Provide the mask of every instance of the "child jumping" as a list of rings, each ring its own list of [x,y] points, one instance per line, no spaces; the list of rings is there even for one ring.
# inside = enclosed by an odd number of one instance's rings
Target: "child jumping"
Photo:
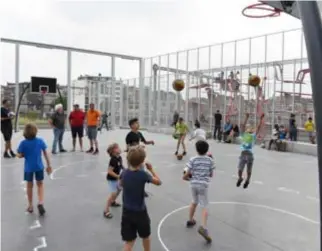
[[[51,174],[52,170],[49,159],[47,151],[46,152],[47,147],[45,143],[42,139],[37,137],[37,129],[36,125],[32,124],[27,124],[24,129],[23,137],[24,135],[25,139],[19,145],[17,152],[17,157],[25,159],[24,164],[24,179],[27,183],[27,191],[28,203],[27,212],[32,213],[33,211],[33,180],[35,179],[37,184],[38,190],[38,211],[41,216],[45,214],[45,209],[43,205],[44,201],[44,187],[43,183],[44,175],[44,167],[41,156],[43,152],[46,162],[47,166],[46,171],[48,175]]]
[[[241,144],[241,154],[239,158],[238,171],[238,179],[236,185],[238,187],[240,186],[243,180],[243,172],[246,165],[247,165],[247,177],[243,187],[245,189],[247,188],[250,182],[251,177],[252,173],[252,169],[254,160],[254,155],[252,149],[256,141],[256,136],[260,130],[261,128],[262,122],[264,118],[264,114],[262,114],[260,120],[258,124],[255,133],[253,128],[249,125],[246,126],[249,116],[247,112],[245,119],[245,120],[241,128],[241,138],[240,136]]]
[[[178,155],[179,147],[180,149],[180,144],[181,144],[183,148],[183,152],[182,155],[186,155],[186,147],[184,142],[186,135],[189,131],[188,126],[184,122],[183,118],[180,117],[175,127],[175,134],[179,134],[177,145],[177,149],[176,150],[175,155]]]
[[[194,139],[197,141],[202,140],[206,141],[206,134],[205,130],[204,130],[200,128],[201,126],[199,121],[196,121],[195,124],[196,129],[195,130],[193,133],[192,138],[191,136],[190,141]]]
[[[193,200],[190,206],[189,219],[186,223],[187,227],[193,227],[196,223],[194,216],[198,203],[202,208],[201,225],[198,230],[198,233],[202,235],[206,240],[209,244],[212,240],[209,234],[207,228],[208,209],[207,208],[209,203],[208,200],[208,188],[210,179],[213,175],[214,165],[213,159],[207,155],[209,145],[205,140],[201,140],[196,143],[196,148],[198,155],[190,159],[186,166],[188,171],[184,173],[183,180],[190,180],[192,196]]]
[[[146,156],[144,148],[138,145],[129,149],[127,156],[129,167],[122,172],[120,180],[120,185],[123,189],[123,208],[121,224],[121,233],[123,241],[125,242],[123,251],[132,251],[137,235],[143,239],[143,247],[144,251],[151,251],[150,235],[151,233],[150,219],[147,210],[144,197],[145,185],[147,183],[151,183],[155,185],[161,185],[161,181],[153,169],[151,164],[145,163],[147,170],[152,174],[150,175],[141,168],[144,163]]]
[[[121,205],[115,201],[119,195],[121,191],[120,186],[119,188],[118,182],[120,175],[123,169],[124,169],[121,155],[121,151],[118,144],[114,143],[115,144],[112,144],[108,147],[107,152],[110,156],[110,160],[107,175],[107,179],[109,187],[110,193],[106,203],[106,207],[104,213],[104,217],[110,219],[114,216],[110,213],[110,207],[118,207]]]

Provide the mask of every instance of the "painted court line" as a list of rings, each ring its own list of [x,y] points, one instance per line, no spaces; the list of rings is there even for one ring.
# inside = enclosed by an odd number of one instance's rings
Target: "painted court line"
[[[209,202],[209,204],[216,205],[238,205],[248,207],[259,208],[284,214],[297,218],[304,221],[315,225],[319,225],[320,223],[319,222],[298,214],[281,209],[269,206],[257,204],[250,203],[234,202]],[[157,233],[158,239],[160,243],[164,250],[165,251],[171,251],[168,247],[164,242],[161,235],[161,230],[164,223],[168,218],[178,212],[189,208],[189,205],[185,205],[187,206],[180,207],[176,209],[175,209],[164,216],[160,221],[157,228]]]
[[[41,226],[40,222],[38,221],[40,220],[35,220],[32,226],[29,227],[30,230],[37,229],[35,228],[40,228]]]
[[[44,237],[40,237],[39,240],[41,244],[34,248],[33,251],[38,251],[38,250],[46,248],[47,246],[46,238],[43,236]]]
[[[300,194],[300,192],[295,190],[284,187],[279,187],[278,190],[280,191],[292,193],[296,194]]]
[[[259,185],[263,185],[264,183],[261,181],[253,181],[252,183]]]
[[[317,202],[319,202],[319,199],[315,197],[310,196],[306,196],[307,199]]]

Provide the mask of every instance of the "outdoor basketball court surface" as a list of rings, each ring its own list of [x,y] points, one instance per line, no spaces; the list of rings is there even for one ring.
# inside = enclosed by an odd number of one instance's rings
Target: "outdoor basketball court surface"
[[[145,138],[154,140],[156,145],[147,147],[148,159],[154,166],[164,184],[160,187],[146,186],[150,196],[147,200],[148,209],[152,222],[152,251],[199,251],[203,250],[238,251],[242,250],[259,251],[285,250],[290,251],[314,251],[319,249],[319,211],[318,190],[317,158],[309,156],[272,152],[256,147],[252,182],[248,189],[236,188],[236,168],[239,152],[238,145],[228,145],[211,141],[211,148],[217,167],[215,175],[209,190],[210,207],[209,230],[214,242],[207,246],[196,229],[186,229],[185,224],[188,214],[187,206],[191,199],[189,184],[182,180],[182,170],[187,159],[195,154],[193,144],[189,143],[188,156],[180,162],[174,158],[175,141],[168,135],[146,133]],[[7,251],[30,250],[67,251],[122,250],[120,231],[121,208],[112,209],[115,218],[109,220],[102,217],[108,191],[105,177],[109,159],[105,151],[108,144],[118,142],[124,148],[125,129],[102,133],[99,137],[101,151],[99,156],[92,156],[82,152],[60,154],[51,158],[54,171],[52,178],[45,177],[45,206],[48,214],[40,219],[36,213],[29,215],[25,213],[26,203],[23,179],[23,159],[6,159],[1,162],[2,180],[2,250]],[[40,130],[39,134],[51,147],[52,135],[51,130]],[[71,134],[67,132],[64,140],[65,148],[71,150]],[[15,149],[22,138],[22,132],[14,134],[13,145]],[[134,251],[142,250],[141,242],[137,242]],[[199,211],[196,219],[200,222]]]

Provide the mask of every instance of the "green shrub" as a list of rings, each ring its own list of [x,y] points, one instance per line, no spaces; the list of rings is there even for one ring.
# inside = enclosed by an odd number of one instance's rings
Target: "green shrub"
[[[26,114],[25,118],[30,121],[34,121],[38,119],[39,115],[36,111],[30,111]]]

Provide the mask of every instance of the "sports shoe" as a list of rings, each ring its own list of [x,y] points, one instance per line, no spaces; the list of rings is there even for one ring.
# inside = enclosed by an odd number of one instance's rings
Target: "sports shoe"
[[[249,181],[246,181],[243,186],[244,189],[247,189],[249,184]]]
[[[11,158],[11,156],[6,152],[5,151],[3,157],[6,158]]]
[[[16,154],[12,151],[10,151],[10,154],[12,158],[16,157]]]
[[[190,220],[186,222],[186,227],[189,228],[190,228],[196,225],[196,221],[194,220],[190,221]]]
[[[243,178],[239,178],[237,181],[236,186],[239,187],[240,187],[241,184],[243,180]]]
[[[99,152],[99,150],[97,148],[93,153],[93,155],[97,155]]]
[[[92,148],[90,148],[90,149],[85,152],[87,153],[93,153],[94,149]]]
[[[212,240],[208,233],[208,230],[201,226],[200,226],[198,230],[198,232],[203,238],[204,236],[204,239],[208,242],[206,243],[211,243],[212,241]]]
[[[42,204],[38,204],[37,208],[38,206],[39,215],[42,216],[46,213],[44,206]]]
[[[67,152],[65,149],[61,149],[60,152],[63,153]]]

